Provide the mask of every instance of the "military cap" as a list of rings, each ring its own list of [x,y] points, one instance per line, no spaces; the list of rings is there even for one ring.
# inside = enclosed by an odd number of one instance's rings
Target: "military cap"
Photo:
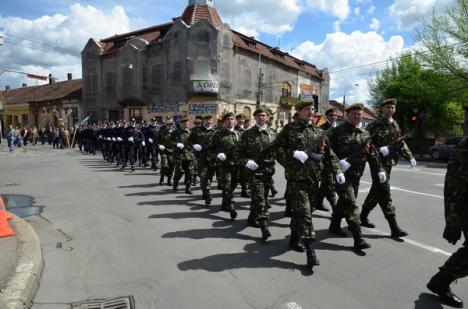
[[[229,117],[234,117],[234,113],[230,112],[227,113],[222,116],[222,117],[221,121],[223,122]]]
[[[313,106],[313,102],[299,102],[296,106],[296,111],[299,111],[306,107],[308,107]]]
[[[167,119],[165,122],[165,125],[173,125],[174,123],[175,122],[171,119]]]
[[[202,117],[202,119],[212,119],[213,117],[213,115],[211,114],[204,114]]]
[[[355,110],[364,110],[364,105],[360,103],[356,103],[351,105],[347,108],[346,107],[346,112],[349,112]]]
[[[236,119],[243,118],[245,119],[245,118],[244,114],[239,114],[235,117]]]
[[[201,115],[198,115],[194,118],[197,119],[201,119],[199,120],[203,119]]]
[[[132,117],[131,122],[136,122],[135,118],[133,118]]]
[[[254,111],[253,115],[255,116],[260,113],[267,113],[265,114],[269,115],[269,112],[267,108],[264,107],[260,107]]]
[[[380,104],[380,108],[381,107],[388,105],[392,105],[396,106],[397,104],[397,99],[393,98],[389,98],[391,99],[386,99]]]
[[[154,118],[153,116],[151,119],[152,122],[155,122],[156,120],[155,116]]]
[[[249,117],[245,117],[245,121],[247,122],[251,121],[251,118]]]
[[[180,120],[180,123],[188,122],[190,120],[188,118],[184,118]]]
[[[331,108],[329,109],[325,112],[325,116],[326,115],[328,116],[329,114],[336,113],[337,111],[337,109],[335,108]]]

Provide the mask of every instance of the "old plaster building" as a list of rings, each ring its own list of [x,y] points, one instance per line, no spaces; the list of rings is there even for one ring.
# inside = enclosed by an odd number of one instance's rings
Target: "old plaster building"
[[[228,110],[251,116],[258,102],[269,107],[274,114],[274,125],[281,126],[289,122],[294,112],[293,106],[300,100],[315,100],[316,108],[320,113],[327,107],[329,96],[329,79],[326,70],[319,70],[316,66],[293,57],[287,53],[231,29],[228,24],[223,23],[214,5],[212,0],[190,0],[182,15],[168,23],[115,36],[98,41],[90,39],[82,52],[83,90],[83,107],[85,115],[92,115],[93,120],[113,120],[134,118],[147,120],[154,116],[162,118],[170,116],[180,117],[187,116],[193,119],[198,115],[209,112],[219,115]]]

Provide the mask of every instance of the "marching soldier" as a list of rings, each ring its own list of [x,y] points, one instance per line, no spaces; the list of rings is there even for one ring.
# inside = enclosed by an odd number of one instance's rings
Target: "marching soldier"
[[[323,203],[325,196],[332,207],[332,208],[336,207],[337,200],[337,196],[334,185],[333,172],[325,167],[323,167],[321,175],[321,181],[320,188],[317,195],[317,200],[315,205],[315,209],[328,212],[329,210]],[[324,131],[327,131],[337,126],[337,111],[334,107],[326,111],[325,114],[327,121],[319,127]]]
[[[122,164],[122,160],[121,156],[122,152],[123,142],[122,136],[124,128],[124,123],[121,121],[119,121],[117,126],[114,129],[114,130],[113,134],[116,140],[114,144],[114,156],[116,160],[116,167],[120,166]]]
[[[188,118],[185,118],[180,121],[180,127],[174,131],[171,135],[170,139],[172,148],[174,152],[174,165],[175,171],[174,175],[173,190],[177,191],[180,180],[185,173],[185,194],[192,194],[191,187],[192,182],[193,178],[193,165],[194,157],[191,149],[188,143],[188,139],[190,135],[190,131],[187,126],[188,122]]]
[[[155,171],[157,170],[158,156],[158,149],[155,144],[156,136],[158,131],[157,129],[156,122],[156,118],[152,118],[151,121],[150,125],[147,127],[145,136],[146,144],[146,160],[149,161],[151,160],[151,168]]]
[[[247,186],[248,182],[246,174],[246,170],[244,166],[240,166],[238,180],[241,186],[241,197],[250,198],[250,195],[247,189]],[[236,124],[234,128],[239,134],[239,137],[242,137],[243,133],[247,130],[244,127],[245,120],[245,116],[242,114],[238,114],[236,117]]]
[[[235,124],[234,114],[231,111],[222,116],[223,128],[216,132],[213,137],[212,146],[212,152],[214,156],[216,156],[218,178],[222,187],[222,201],[221,210],[228,211],[230,212],[231,219],[233,220],[238,216],[233,203],[233,194],[238,182],[239,170],[239,157],[240,133],[234,128]]]
[[[195,156],[195,160],[193,162],[193,168],[194,166],[193,173],[193,178],[192,185],[194,186],[196,185],[198,181],[197,180],[199,176],[198,172],[198,168],[197,163],[198,165],[198,161]],[[198,130],[201,128],[203,120],[202,121],[202,116],[196,116],[196,118],[194,121],[194,126],[191,130],[192,133],[194,129],[196,130]]]
[[[244,133],[241,138],[240,153],[242,157],[242,163],[245,167],[249,185],[251,192],[251,206],[248,221],[251,226],[260,227],[263,240],[266,241],[271,235],[268,228],[269,220],[268,193],[273,181],[275,159],[274,158],[273,143],[276,137],[275,132],[268,127],[268,113],[267,109],[261,107],[254,112],[254,116],[256,121],[256,125]]]
[[[167,180],[167,185],[172,186],[171,180],[173,176],[174,171],[174,167],[173,150],[170,143],[170,137],[173,131],[173,120],[169,119],[164,124],[159,130],[155,141],[158,147],[161,159],[161,171],[159,184],[162,185],[166,176]]]
[[[354,248],[360,250],[370,248],[370,244],[365,241],[362,236],[359,212],[356,202],[360,180],[364,172],[366,160],[371,167],[372,175],[373,179],[377,178],[380,183],[386,182],[386,174],[381,168],[379,157],[372,144],[369,133],[362,126],[363,104],[354,104],[346,109],[347,118],[346,122],[332,129],[329,133],[330,146],[339,158],[341,169],[345,174],[339,174],[335,177],[337,182],[336,188],[339,198],[336,206],[333,212],[329,229],[330,232],[343,237],[347,235],[340,227],[341,219],[345,218],[353,235],[354,241]]]
[[[312,246],[315,236],[311,215],[312,211],[311,206],[315,201],[315,196],[319,186],[320,174],[320,164],[325,164],[338,175],[342,176],[337,158],[329,148],[327,139],[322,130],[315,126],[312,121],[314,116],[314,108],[313,103],[308,103],[302,102],[295,106],[299,114],[299,120],[288,124],[283,129],[278,136],[275,145],[277,152],[277,159],[284,167],[287,180],[291,206],[291,230],[290,247],[294,250],[303,253],[304,249],[299,243],[300,239],[304,245],[307,256],[307,265],[310,269],[315,265],[319,265],[319,261]]]
[[[135,162],[136,150],[136,142],[139,142],[134,138],[140,135],[138,133],[136,130],[135,123],[136,125],[136,119],[132,119],[130,124],[123,130],[123,137],[122,137],[125,144],[124,148],[126,160],[122,162],[122,166],[121,168],[122,170],[126,167],[127,159],[130,163],[131,169],[131,172],[135,170],[134,166]]]
[[[212,200],[210,195],[211,183],[214,171],[211,154],[209,151],[211,146],[212,139],[214,135],[215,131],[212,125],[214,115],[208,114],[202,116],[202,126],[196,127],[191,131],[189,142],[194,151],[197,163],[196,165],[200,179],[200,184],[202,191],[202,198],[205,202],[206,205],[210,205]]]
[[[438,273],[432,277],[427,286],[433,293],[438,294],[443,301],[448,305],[459,308],[463,308],[463,301],[451,291],[450,284],[459,279],[468,276],[468,206],[467,202],[468,196],[468,138],[465,137],[456,148],[449,162],[446,175],[444,192],[445,216],[446,225],[443,236],[448,242],[454,245],[461,239],[463,232],[465,240],[463,247],[453,254],[440,269]]]
[[[401,237],[408,236],[408,233],[401,229],[397,223],[395,215],[396,211],[391,197],[390,184],[390,177],[392,169],[397,163],[399,154],[410,161],[411,167],[415,167],[417,163],[405,142],[397,122],[392,118],[396,111],[397,99],[389,99],[383,101],[380,106],[381,116],[374,122],[370,124],[367,128],[372,137],[372,141],[379,151],[381,162],[387,176],[386,182],[380,183],[377,179],[373,179],[372,186],[370,191],[363,205],[360,217],[361,221],[361,225],[370,228],[375,228],[375,224],[368,220],[368,216],[378,203],[382,210],[386,219],[388,220],[391,231],[391,236],[396,238]]]

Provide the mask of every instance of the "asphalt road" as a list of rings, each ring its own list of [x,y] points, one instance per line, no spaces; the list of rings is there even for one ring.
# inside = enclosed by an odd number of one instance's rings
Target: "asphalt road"
[[[306,255],[287,250],[289,219],[283,217],[284,207],[283,195],[285,183],[282,168],[277,168],[276,185],[280,193],[273,199],[271,239],[266,245],[260,241],[260,231],[246,225],[249,201],[236,195],[235,199],[240,210],[238,219],[233,223],[226,212],[219,212],[220,194],[215,190],[213,207],[207,208],[198,198],[201,193],[197,186],[194,195],[176,194],[167,186],[159,186],[154,171],[138,169],[133,173],[116,170],[98,156],[83,155],[73,150],[53,150],[43,145],[33,149],[29,147],[14,154],[7,153],[3,147],[0,153],[0,189],[2,193],[31,195],[35,206],[43,207],[43,214],[27,218],[41,237],[45,266],[40,288],[35,299],[34,309],[70,308],[71,302],[134,295],[138,309],[163,308],[191,309],[206,308],[262,308],[267,309],[332,308],[443,308],[424,286],[457,246],[452,246],[442,239],[444,164],[421,164],[413,170],[403,161],[392,173],[393,198],[397,206],[399,223],[411,233],[406,242],[398,242],[388,237],[389,228],[379,208],[375,209],[370,218],[378,225],[376,230],[363,229],[363,233],[372,246],[364,257],[352,251],[352,238],[337,238],[327,232],[330,213],[316,212],[313,217],[318,239],[315,244],[321,264],[310,274],[304,267]],[[468,279],[461,279],[452,289],[468,302]],[[359,198],[361,204],[371,184],[367,174],[362,180]]]

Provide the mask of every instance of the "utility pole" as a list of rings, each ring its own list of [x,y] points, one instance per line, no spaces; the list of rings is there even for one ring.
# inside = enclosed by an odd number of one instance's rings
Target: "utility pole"
[[[261,67],[259,70],[258,85],[257,97],[256,106],[257,110],[260,107],[262,99],[263,99],[263,78],[264,76],[262,72],[262,71]]]

